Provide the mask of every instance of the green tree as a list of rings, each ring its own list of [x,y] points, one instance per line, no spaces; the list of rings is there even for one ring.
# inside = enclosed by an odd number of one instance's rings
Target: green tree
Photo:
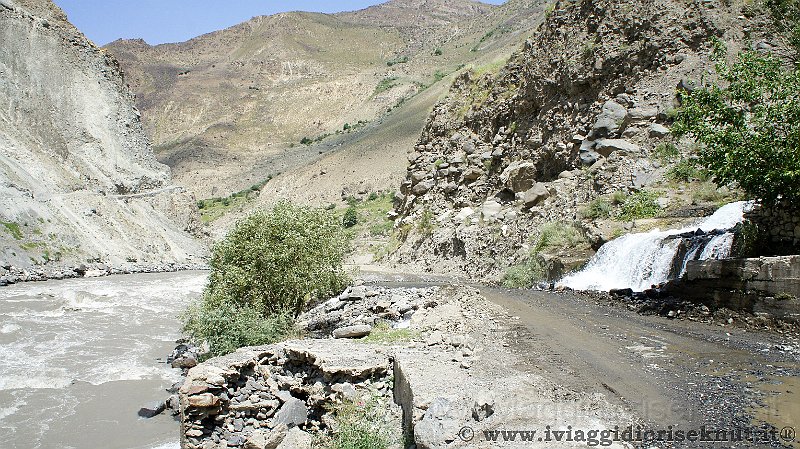
[[[741,52],[732,66],[725,62],[726,50],[720,42],[716,41],[713,56],[722,85],[708,84],[689,93],[681,93],[682,104],[672,131],[678,136],[689,135],[702,145],[699,154],[700,162],[718,185],[738,184],[749,194],[767,204],[773,204],[782,198],[790,203],[800,200],[800,69],[786,67],[782,60],[770,54],[763,55],[753,52]]]
[[[183,317],[185,331],[196,340],[210,342],[213,355],[223,354],[244,345],[271,343],[286,333],[292,320],[301,313],[309,302],[331,296],[342,290],[349,281],[343,267],[343,260],[349,249],[348,238],[333,214],[324,210],[298,206],[284,202],[278,204],[270,211],[257,212],[237,223],[233,230],[213,248],[209,282],[199,303],[193,305]]]

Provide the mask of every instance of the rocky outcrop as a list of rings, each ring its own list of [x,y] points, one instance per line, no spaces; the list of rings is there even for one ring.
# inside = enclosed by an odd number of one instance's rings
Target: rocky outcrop
[[[662,180],[666,170],[651,155],[668,133],[672,113],[678,105],[676,86],[690,86],[688,80],[700,78],[712,65],[707,57],[711,38],[717,36],[736,50],[744,34],[766,35],[761,22],[741,16],[740,7],[716,2],[701,2],[689,6],[676,0],[620,2],[583,0],[576,2],[558,2],[532,38],[496,74],[482,70],[468,71],[456,79],[448,98],[436,106],[417,145],[409,153],[408,174],[395,203],[400,229],[410,229],[410,237],[395,255],[396,260],[445,270],[454,269],[476,275],[496,275],[498,271],[527,255],[530,238],[542,224],[553,221],[576,221],[589,234],[598,232],[590,220],[582,220],[580,209],[598,196],[638,191]],[[415,233],[415,224],[425,215],[437,216],[435,230]],[[457,211],[491,209],[491,213],[454,220]]]
[[[205,250],[186,232],[195,230],[199,218],[193,197],[178,187],[171,186],[169,169],[155,160],[141,125],[140,114],[133,106],[133,97],[125,87],[117,62],[90,42],[67,21],[63,13],[48,0],[13,1],[0,8],[0,112],[0,241],[0,266],[28,267],[32,265],[51,263],[101,262],[112,265],[127,263],[155,264],[168,262],[183,263],[200,260]]]

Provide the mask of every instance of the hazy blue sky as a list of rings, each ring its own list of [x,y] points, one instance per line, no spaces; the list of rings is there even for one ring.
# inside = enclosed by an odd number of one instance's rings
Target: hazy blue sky
[[[142,38],[151,44],[184,41],[196,36],[231,26],[257,16],[295,10],[323,12],[333,12],[357,10],[383,2],[379,0],[297,0],[293,1],[281,0],[125,0],[54,0],[67,14],[70,21],[98,45],[104,45],[119,38]],[[482,0],[486,3],[502,4],[505,0]]]

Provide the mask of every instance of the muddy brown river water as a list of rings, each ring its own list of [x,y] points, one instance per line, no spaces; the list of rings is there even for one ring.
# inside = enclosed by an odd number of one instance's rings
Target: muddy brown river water
[[[197,298],[205,285],[207,274],[201,271],[134,275],[21,284],[0,288],[0,449],[169,449],[178,447],[178,426],[170,416],[162,416],[148,420],[138,418],[138,408],[165,398],[168,394],[163,390],[179,379],[179,371],[169,368],[164,361],[180,336],[178,315],[192,298]]]

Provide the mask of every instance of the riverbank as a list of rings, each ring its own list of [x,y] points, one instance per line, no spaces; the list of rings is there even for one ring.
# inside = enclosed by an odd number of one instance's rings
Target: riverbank
[[[158,273],[164,273],[188,271],[207,271],[210,267],[204,262],[199,263],[167,263],[151,264],[127,263],[116,266],[112,266],[102,263],[96,263],[56,266],[47,265],[22,268],[11,265],[0,266],[0,287],[21,283],[82,278],[90,278],[114,275]]]

